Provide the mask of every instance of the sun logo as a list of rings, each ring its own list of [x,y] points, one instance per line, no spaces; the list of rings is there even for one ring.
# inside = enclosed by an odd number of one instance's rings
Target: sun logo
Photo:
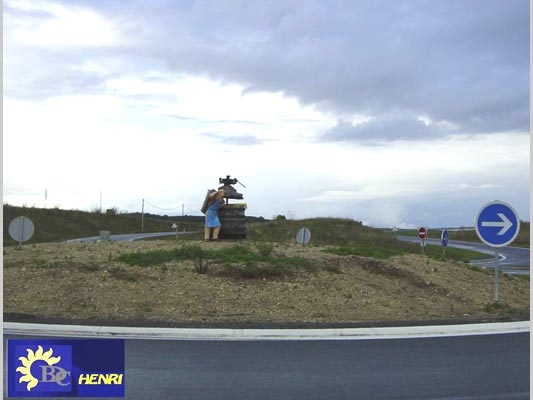
[[[46,362],[50,366],[57,364],[61,360],[61,356],[55,357],[51,357],[53,353],[52,347],[47,352],[43,352],[43,348],[39,344],[37,351],[34,353],[30,348],[26,349],[28,353],[28,357],[18,357],[23,366],[19,367],[15,370],[23,375],[20,379],[18,383],[27,382],[27,390],[29,391],[33,388],[39,383],[38,379],[33,376],[31,372],[31,367],[34,362],[40,360]]]

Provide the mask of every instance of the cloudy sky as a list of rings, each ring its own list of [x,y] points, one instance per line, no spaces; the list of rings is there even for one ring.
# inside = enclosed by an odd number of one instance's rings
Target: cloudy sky
[[[3,0],[3,201],[8,204],[86,210],[115,207],[122,211],[140,211],[145,198],[145,212],[173,215],[201,215],[199,209],[207,189],[219,187],[219,177],[231,176],[247,187],[236,185],[248,206],[247,215],[271,218],[280,213],[290,218],[339,217],[354,219],[374,227],[471,226],[480,207],[496,199],[512,204],[522,220],[530,221],[529,0],[344,0],[288,1],[210,0],[73,0],[55,1]]]

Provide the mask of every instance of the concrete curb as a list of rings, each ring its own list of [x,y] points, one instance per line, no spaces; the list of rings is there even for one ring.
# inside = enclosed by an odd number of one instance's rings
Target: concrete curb
[[[530,321],[515,322],[449,325],[398,327],[313,329],[219,329],[167,328],[119,327],[74,325],[58,325],[3,322],[3,335],[16,335],[48,337],[111,338],[130,339],[187,340],[234,340],[238,341],[253,340],[357,340],[380,339],[393,339],[460,336],[530,332]]]

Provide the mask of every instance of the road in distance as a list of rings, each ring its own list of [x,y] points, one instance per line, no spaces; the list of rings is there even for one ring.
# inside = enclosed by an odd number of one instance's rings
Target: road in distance
[[[530,249],[511,246],[506,246],[497,249],[499,257],[498,265],[502,272],[513,274],[530,274]],[[480,242],[473,242],[449,240],[448,247],[452,247],[465,249],[487,254],[487,258],[483,259],[475,260],[470,261],[470,264],[487,268],[494,268],[495,264],[494,249]],[[418,243],[421,240],[417,237],[411,236],[396,236],[400,240]],[[441,246],[441,239],[425,239],[426,244]]]

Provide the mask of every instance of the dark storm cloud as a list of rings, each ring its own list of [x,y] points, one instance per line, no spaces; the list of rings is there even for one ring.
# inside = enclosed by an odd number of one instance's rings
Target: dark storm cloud
[[[314,104],[339,116],[339,120],[349,114],[365,114],[380,118],[393,112],[406,114],[396,132],[401,136],[419,137],[427,132],[415,117],[425,115],[436,121],[446,121],[459,127],[458,132],[494,132],[508,130],[529,131],[529,0],[375,1],[243,1],[68,1],[67,5],[79,4],[92,8],[117,22],[130,42],[116,53],[135,61],[128,64],[140,71],[158,66],[171,73],[201,74],[224,82],[238,82],[251,91],[282,91],[306,104]],[[329,135],[329,140],[338,136],[358,138],[373,133],[385,138],[396,136],[386,121],[372,123],[356,128],[348,135],[342,131],[348,128],[342,121]]]

